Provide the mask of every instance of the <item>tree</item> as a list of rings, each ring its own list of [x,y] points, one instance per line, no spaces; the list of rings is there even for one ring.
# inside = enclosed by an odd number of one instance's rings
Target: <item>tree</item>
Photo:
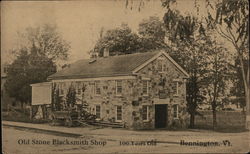
[[[207,28],[211,28],[211,30],[214,30],[233,45],[237,54],[237,58],[240,63],[241,74],[244,87],[245,100],[248,114],[249,117],[250,111],[249,104],[250,106],[249,97],[250,93],[249,72],[249,43],[248,45],[249,39],[249,3],[247,0],[228,0],[212,1],[216,3],[213,5],[210,0],[205,0],[207,9],[209,7],[213,10],[208,9],[207,12],[206,23],[200,24],[200,33],[204,33],[206,35],[204,30],[203,24],[206,24]],[[175,35],[170,35],[169,40],[177,38],[175,37],[171,38],[173,36],[177,36],[181,39],[192,40],[192,30],[193,32],[192,26],[187,26],[193,24],[192,20],[178,20],[177,15],[179,11],[172,9],[173,4],[177,4],[177,0],[162,0],[162,6],[166,8],[164,19],[166,25],[166,29],[171,31]],[[200,8],[197,0],[194,0],[194,8],[197,12],[198,17]],[[146,0],[141,0],[138,6],[138,10],[144,7]],[[126,9],[131,3],[133,6],[133,0],[126,0]],[[243,61],[247,61],[248,63],[246,66]],[[213,16],[213,12],[215,12],[215,16]],[[191,18],[195,17],[192,14]],[[190,10],[191,13],[194,10]],[[246,122],[246,128],[247,126],[247,120]],[[130,8],[133,9],[132,5]],[[182,18],[184,19],[188,17]],[[183,23],[186,22],[186,24]]]
[[[19,52],[19,54],[12,64],[9,65],[7,72],[7,78],[5,86],[6,90],[10,96],[14,98],[21,103],[21,107],[23,107],[23,104],[28,102],[29,104],[31,101],[31,88],[30,84],[46,81],[48,76],[56,72],[56,67],[51,59],[48,58],[44,55],[39,55],[38,53],[38,49],[33,45],[28,54],[28,49],[24,48]]]
[[[144,50],[144,51],[156,49],[163,49],[167,47],[165,43],[165,34],[164,23],[158,17],[152,16],[148,18],[141,21],[139,24],[138,35],[139,33],[141,47],[140,50]]]
[[[230,42],[234,47],[235,51],[236,54],[237,52],[237,58],[239,59],[241,71],[244,87],[245,100],[248,114],[250,113],[249,104],[250,94],[249,71],[249,49],[248,51],[249,45],[249,2],[246,0],[220,0],[216,5],[214,9],[216,9],[216,15],[214,18],[210,12],[208,12],[207,22],[213,28],[224,38]],[[244,63],[245,60],[248,61],[248,65],[245,66]],[[246,123],[246,128],[247,126],[247,121]],[[213,5],[211,8],[213,9]]]
[[[147,45],[154,39],[156,40],[154,44],[149,46],[159,46],[165,48],[171,49],[167,50],[168,54],[189,73],[190,77],[187,83],[187,103],[188,111],[190,115],[190,127],[194,127],[195,115],[199,114],[197,111],[198,104],[200,104],[204,98],[202,90],[203,86],[202,79],[204,72],[204,65],[205,57],[202,51],[203,43],[200,38],[206,36],[205,29],[201,23],[198,19],[190,15],[182,16],[179,11],[171,9],[170,6],[171,4],[177,2],[174,0],[162,0],[162,6],[166,8],[166,12],[163,18],[163,23],[156,18],[151,18],[142,22],[139,29],[139,34],[146,39],[149,43],[143,43]],[[143,6],[145,1],[141,0],[139,6],[139,11]],[[126,0],[126,7],[131,3],[133,3],[133,0]]]
[[[204,52],[203,53],[205,41],[204,42],[204,38],[206,38],[205,29],[198,19],[189,15],[184,16],[180,14],[177,10],[170,9],[169,5],[163,3],[163,7],[167,7],[167,11],[163,18],[166,31],[166,36],[168,39],[168,45],[170,46],[171,50],[168,51],[171,57],[179,64],[189,73],[190,77],[187,83],[187,108],[190,115],[190,127],[193,128],[195,120],[195,115],[201,115],[197,111],[198,105],[201,104],[204,99],[203,89],[204,85],[203,79],[205,71],[206,61],[206,56]]]
[[[66,102],[68,107],[73,107],[75,105],[76,101],[76,91],[74,87],[72,86],[74,85],[71,85],[68,90],[66,97]]]
[[[66,60],[68,57],[68,53],[70,48],[70,44],[64,40],[58,31],[56,26],[54,25],[52,25],[46,24],[41,26],[35,27],[28,27],[23,33],[19,33],[22,40],[22,46],[28,49],[32,48],[32,46],[35,46],[37,50],[37,53],[40,55],[46,56],[55,62],[57,61],[55,60]]]
[[[139,48],[139,38],[137,34],[132,32],[132,30],[126,24],[122,24],[121,27],[109,30],[103,35],[105,36],[100,37],[96,44],[95,43],[94,49],[90,51],[90,53],[92,56],[93,58],[93,55],[98,54],[98,56],[102,57],[105,49],[108,49],[111,56],[116,55],[133,53],[133,52],[138,50]]]
[[[200,36],[199,35],[199,40],[198,38],[194,41],[189,43],[180,41],[173,43],[172,41],[171,46],[172,50],[168,51],[171,57],[187,71],[190,77],[187,81],[187,99],[187,110],[190,115],[190,127],[194,129],[195,115],[200,115],[197,111],[198,106],[203,103],[203,100],[205,99],[204,90],[205,86],[206,88],[206,84],[204,81],[204,74],[206,73],[207,57],[205,51],[204,53],[205,45],[204,47],[205,44],[202,38],[204,37]]]
[[[222,100],[218,100],[221,98],[224,98],[225,92],[226,86],[227,88],[226,81],[231,78],[232,74],[229,70],[229,66],[230,66],[228,61],[229,54],[228,54],[226,49],[217,45],[215,41],[210,40],[206,42],[208,46],[204,52],[207,52],[208,56],[207,57],[208,64],[206,68],[207,72],[204,75],[204,80],[207,84],[206,91],[208,95],[209,101],[210,102],[213,114],[213,128],[215,129],[217,126],[217,120],[216,116],[217,108],[218,106],[223,104],[224,102]]]
[[[57,88],[55,83],[53,83],[52,88],[52,111],[60,111],[62,107],[61,102],[61,98],[59,92],[59,88]]]
[[[103,31],[100,32],[100,37],[95,45],[93,50],[89,51],[92,56],[98,54],[98,56],[102,57],[105,49],[108,49],[109,51],[110,56],[116,55],[127,54],[138,52],[144,52],[149,51],[155,49],[163,49],[167,47],[165,43],[164,42],[165,31],[163,26],[163,22],[157,17],[149,17],[148,19],[144,19],[139,25],[138,34],[133,32],[132,31],[126,24],[122,24],[120,27],[113,29],[109,30],[105,33],[103,35]]]
[[[31,102],[31,89],[30,84],[35,83],[42,82],[46,81],[48,76],[56,72],[56,67],[55,63],[59,60],[63,60],[67,59],[69,48],[70,50],[70,45],[62,38],[60,34],[57,30],[56,26],[48,25],[45,25],[33,28],[31,27],[27,28],[25,32],[21,33],[20,32],[22,47],[16,50],[16,58],[10,65],[7,71],[7,80],[5,86],[8,93],[23,105],[24,102]]]
[[[237,97],[233,100],[233,104],[234,103],[238,105],[239,104],[242,109],[243,107],[243,111],[245,111],[246,103],[244,97],[245,99],[245,93],[243,80],[241,71],[241,67],[240,64],[239,59],[235,59],[234,65],[232,65],[234,71],[234,75],[233,75],[234,77],[232,79],[233,83],[233,87],[231,89],[230,94],[231,96],[235,96]],[[248,62],[246,59],[244,62],[244,68],[247,68]]]

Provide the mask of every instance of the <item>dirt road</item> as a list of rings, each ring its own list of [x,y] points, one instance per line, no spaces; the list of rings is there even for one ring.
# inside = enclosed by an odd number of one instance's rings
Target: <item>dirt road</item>
[[[45,131],[40,131],[16,128],[3,126],[3,152],[8,154],[33,153],[37,154],[42,153],[115,153],[196,153],[194,152],[203,153],[211,152],[214,153],[246,153],[249,149],[249,132],[237,133],[221,133],[201,130],[193,131],[168,131],[164,130],[150,131],[134,131],[130,133],[126,130],[114,130],[113,132],[111,128],[99,129],[90,135],[86,133],[79,137],[69,136],[69,135],[49,133]]]

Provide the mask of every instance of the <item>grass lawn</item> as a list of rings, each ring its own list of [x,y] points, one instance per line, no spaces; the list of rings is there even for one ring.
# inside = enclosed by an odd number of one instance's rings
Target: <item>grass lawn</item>
[[[19,109],[12,109],[9,111],[2,112],[2,120],[11,121],[19,122],[34,123],[47,123],[48,121],[49,120],[39,119],[30,119],[30,116],[28,112],[24,112],[23,110]]]

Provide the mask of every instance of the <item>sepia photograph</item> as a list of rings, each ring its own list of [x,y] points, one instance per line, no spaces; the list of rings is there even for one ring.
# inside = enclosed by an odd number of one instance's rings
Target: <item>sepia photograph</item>
[[[62,0],[5,0],[0,2],[1,12],[1,105],[2,153],[7,154],[102,153],[165,153],[250,153],[250,125],[249,40],[249,0]]]

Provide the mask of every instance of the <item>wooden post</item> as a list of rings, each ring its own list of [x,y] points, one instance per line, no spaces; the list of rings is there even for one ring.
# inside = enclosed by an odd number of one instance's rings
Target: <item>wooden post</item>
[[[30,111],[30,119],[32,119],[32,112],[33,114],[32,109],[32,104],[29,109]]]

